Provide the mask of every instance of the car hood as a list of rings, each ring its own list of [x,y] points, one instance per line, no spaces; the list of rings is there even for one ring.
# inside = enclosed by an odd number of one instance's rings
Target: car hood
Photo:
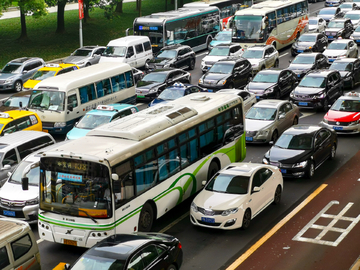
[[[10,73],[0,73],[0,80],[10,79],[10,78],[18,76],[18,74]]]
[[[0,197],[9,200],[25,201],[34,199],[38,197],[39,193],[39,187],[37,186],[29,185],[29,189],[24,191],[23,189],[22,191],[22,187],[21,183],[16,184],[6,181],[5,183],[0,190]]]
[[[325,56],[330,57],[334,56],[343,55],[347,53],[347,50],[338,50],[326,49],[323,53]]]
[[[32,89],[41,81],[39,80],[29,80],[27,81],[23,84],[24,89],[25,88]]]
[[[294,93],[296,94],[305,95],[309,95],[316,94],[326,89],[324,88],[317,88],[305,87],[301,87],[299,86],[295,88]]]
[[[90,130],[91,132],[91,129],[87,129],[77,128],[75,127],[69,131],[66,136],[68,138],[66,139],[72,140],[85,136]]]
[[[330,110],[325,116],[326,119],[330,121],[348,122],[355,121],[360,119],[360,112],[352,112],[338,111]]]
[[[203,58],[203,61],[208,62],[216,62],[227,57],[228,56],[208,56],[210,55],[206,56]]]
[[[155,58],[151,60],[150,63],[162,64],[164,65],[169,62],[173,60],[173,58],[169,59],[170,58]]]
[[[360,37],[360,32],[353,32],[352,35],[354,37]]]
[[[226,78],[229,77],[229,74],[225,74],[213,73],[208,73],[204,75],[203,78],[205,81],[208,80],[216,80],[218,81]]]
[[[287,164],[291,164],[303,161],[308,159],[311,154],[311,150],[298,150],[284,149],[277,147],[273,146],[269,151],[270,162],[278,162]]]
[[[271,120],[270,121],[258,120],[249,119],[245,119],[246,132],[247,131],[258,131],[264,128],[269,126],[275,122]]]
[[[248,85],[247,89],[249,92],[258,93],[256,92],[252,92],[255,91],[259,90],[263,91],[268,88],[276,84],[277,83],[271,83],[255,82],[250,82]]]
[[[342,78],[343,77],[344,78],[345,77],[352,74],[350,73],[352,72],[346,71],[339,71],[339,72]]]
[[[206,209],[221,210],[225,210],[238,207],[243,203],[245,202],[246,198],[246,194],[243,195],[239,194],[227,194],[223,193],[204,190],[203,190],[196,196],[193,202],[198,206]]]
[[[289,69],[293,71],[300,70],[307,70],[312,69],[313,65],[314,64],[290,64],[288,68]]]
[[[84,60],[88,57],[80,56],[70,56],[66,58],[62,61],[65,63],[73,63],[75,64],[82,61],[86,61]]]
[[[262,60],[262,59],[248,58],[247,60],[253,65],[258,65]]]
[[[299,48],[309,48],[311,45],[311,47],[315,45],[315,43],[313,42],[300,42],[298,41],[294,43],[294,47]]]
[[[337,32],[343,28],[327,28],[326,27],[325,32]]]
[[[309,29],[310,30],[314,30],[318,29],[318,26],[316,25],[308,25]]]
[[[143,81],[139,81],[137,84],[136,88],[149,89],[150,89],[159,85],[161,83],[153,82]]]

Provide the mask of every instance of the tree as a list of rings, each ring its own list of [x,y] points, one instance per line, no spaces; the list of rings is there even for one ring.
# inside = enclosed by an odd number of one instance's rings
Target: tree
[[[46,4],[49,6],[57,6],[57,27],[55,32],[58,33],[64,33],[65,31],[65,7],[68,2],[70,2],[70,0],[45,0]]]
[[[46,5],[44,1],[45,0],[18,0],[18,5],[20,9],[21,30],[20,40],[21,39],[27,39],[26,17],[27,16],[32,16],[36,18],[47,14]]]
[[[11,0],[0,0],[0,17],[3,15],[2,12],[7,9],[7,8],[11,6]]]
[[[90,11],[94,9],[95,6],[99,6],[101,1],[102,0],[84,0],[84,22],[85,24],[90,17],[89,14]]]
[[[123,4],[123,0],[111,0],[110,2],[105,0],[100,0],[98,6],[102,9],[104,10],[104,14],[107,19],[111,20],[115,17],[117,17],[121,14],[123,13],[123,8],[122,10]]]

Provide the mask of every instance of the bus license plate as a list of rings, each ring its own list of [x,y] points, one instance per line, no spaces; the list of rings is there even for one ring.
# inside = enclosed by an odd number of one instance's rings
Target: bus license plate
[[[302,106],[308,106],[308,103],[306,102],[299,102],[299,105]]]
[[[253,141],[253,137],[246,137],[246,141]]]
[[[8,216],[16,217],[15,216],[15,211],[11,211],[3,210],[3,215]]]
[[[280,169],[281,173],[287,173],[287,170],[285,169]]]
[[[343,127],[335,126],[333,126],[333,129],[336,130],[343,130]]]
[[[201,220],[204,222],[211,223],[215,223],[215,219],[213,218],[201,217]]]
[[[77,246],[77,241],[72,240],[64,239],[64,244],[73,246]]]
[[[303,50],[298,50],[298,53],[303,53],[305,51]]]

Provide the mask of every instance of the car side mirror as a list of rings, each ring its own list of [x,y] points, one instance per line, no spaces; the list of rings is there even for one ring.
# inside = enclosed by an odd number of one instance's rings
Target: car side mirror
[[[270,56],[269,55],[265,55],[265,58],[269,58]]]
[[[204,181],[206,180],[202,181],[202,186],[205,186],[206,185],[206,181]]]
[[[22,73],[24,74],[28,73],[27,69],[26,71],[25,69]]]
[[[22,190],[28,190],[29,188],[29,181],[28,177],[23,177],[25,178],[21,178]]]
[[[278,116],[280,117],[278,119],[280,120],[285,118],[285,116],[286,115],[282,114]]]
[[[1,170],[10,170],[11,168],[12,167],[8,164],[6,164],[6,166],[5,164]]]
[[[256,186],[253,188],[253,193],[258,192],[260,191],[260,187]]]

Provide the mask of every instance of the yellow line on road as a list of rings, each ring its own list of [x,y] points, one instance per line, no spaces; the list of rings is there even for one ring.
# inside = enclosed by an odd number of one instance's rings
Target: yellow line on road
[[[251,255],[263,244],[273,235],[284,225],[292,218],[304,207],[322,191],[327,185],[328,184],[323,184],[318,188],[301,203],[292,211],[284,218],[259,240],[249,249],[242,255],[233,263],[225,270],[233,270],[235,269],[242,263]]]

